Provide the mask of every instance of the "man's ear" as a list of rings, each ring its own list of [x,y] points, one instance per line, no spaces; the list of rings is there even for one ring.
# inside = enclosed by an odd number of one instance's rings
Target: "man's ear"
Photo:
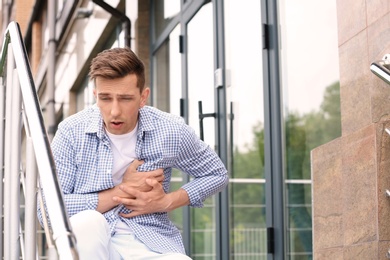
[[[140,107],[141,108],[146,105],[147,101],[148,98],[150,93],[150,89],[149,88],[145,88],[141,94],[141,98]]]

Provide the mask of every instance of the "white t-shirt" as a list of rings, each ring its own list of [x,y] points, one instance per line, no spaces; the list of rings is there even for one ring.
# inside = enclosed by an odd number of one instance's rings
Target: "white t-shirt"
[[[109,133],[106,128],[106,132],[109,138],[113,154],[113,160],[112,177],[115,186],[121,183],[124,174],[126,170],[131,163],[136,157],[135,149],[136,145],[138,123],[135,128],[131,132],[121,135],[116,135]],[[117,233],[128,233],[132,230],[124,222],[120,221],[116,225],[116,229],[115,229]]]

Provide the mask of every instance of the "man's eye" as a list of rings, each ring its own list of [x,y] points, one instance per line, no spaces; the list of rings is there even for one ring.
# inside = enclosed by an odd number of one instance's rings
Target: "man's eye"
[[[106,97],[100,97],[100,100],[104,101],[108,101],[112,98]]]

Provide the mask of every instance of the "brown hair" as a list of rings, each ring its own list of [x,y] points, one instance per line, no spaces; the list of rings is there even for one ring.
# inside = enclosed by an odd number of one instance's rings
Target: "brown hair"
[[[90,80],[95,81],[97,77],[102,77],[106,79],[112,79],[124,77],[130,74],[135,74],[137,77],[137,86],[142,93],[145,83],[145,71],[144,64],[130,48],[114,48],[105,50],[100,53],[92,60],[89,73]]]

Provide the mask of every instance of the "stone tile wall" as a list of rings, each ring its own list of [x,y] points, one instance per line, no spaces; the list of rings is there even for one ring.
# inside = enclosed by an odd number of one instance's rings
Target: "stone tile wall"
[[[386,254],[390,247],[390,198],[386,196],[386,189],[390,189],[390,135],[384,130],[390,127],[390,86],[373,74],[369,69],[371,62],[381,59],[385,54],[390,53],[390,0],[337,0],[340,74],[340,84],[342,127],[342,137],[317,148],[312,151],[313,233],[313,254],[315,259],[386,259]]]

